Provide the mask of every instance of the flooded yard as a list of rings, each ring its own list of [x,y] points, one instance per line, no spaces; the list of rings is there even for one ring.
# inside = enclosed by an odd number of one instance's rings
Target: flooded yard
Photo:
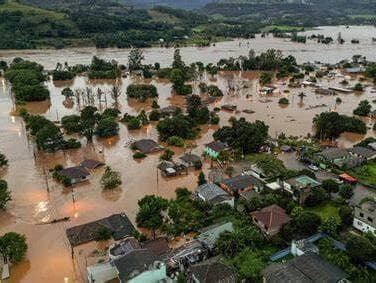
[[[190,190],[196,189],[198,172],[192,170],[188,175],[167,179],[163,178],[157,168],[160,154],[151,154],[141,161],[133,160],[131,148],[124,146],[127,141],[143,138],[159,138],[153,123],[139,130],[129,131],[125,125],[120,123],[119,137],[106,139],[95,139],[93,144],[79,149],[48,153],[38,152],[32,139],[26,132],[24,123],[20,117],[14,115],[16,109],[10,94],[10,86],[0,78],[0,151],[6,154],[10,166],[0,174],[8,183],[13,196],[6,212],[0,212],[0,233],[15,231],[26,235],[29,248],[26,261],[11,267],[11,282],[85,282],[86,250],[97,248],[95,243],[75,248],[73,260],[70,246],[64,232],[67,228],[108,216],[114,213],[125,212],[134,224],[138,206],[137,201],[146,195],[156,194],[168,198],[174,198],[176,187],[186,187]],[[330,110],[349,115],[361,100],[376,100],[376,92],[371,86],[363,92],[328,96],[314,94],[314,88],[288,88],[285,81],[275,81],[276,91],[271,95],[261,95],[257,72],[222,72],[214,79],[205,76],[204,81],[218,86],[225,94],[223,98],[210,105],[210,109],[227,104],[237,105],[236,112],[219,111],[221,120],[219,126],[204,126],[191,152],[201,155],[204,145],[212,140],[212,135],[217,128],[227,124],[230,116],[243,117],[250,121],[263,120],[269,127],[269,134],[274,137],[283,132],[288,135],[305,136],[312,133],[312,119],[316,114]],[[151,102],[141,103],[126,100],[126,87],[138,78],[123,78],[117,81],[90,81],[85,77],[78,77],[70,82],[47,82],[51,97],[51,101],[30,103],[24,106],[30,113],[43,115],[52,120],[60,120],[64,115],[78,114],[85,102],[67,101],[60,93],[65,86],[74,89],[90,87],[96,94],[99,87],[106,94],[115,83],[121,87],[122,95],[119,100],[119,108],[122,113],[136,114],[141,110],[151,110]],[[99,181],[104,169],[93,170],[90,181],[67,189],[53,180],[49,170],[59,163],[65,167],[77,165],[86,158],[93,158],[104,162],[122,174],[122,187],[111,191],[103,191]],[[18,56],[38,61],[48,68],[54,68],[56,62],[87,63],[93,55],[124,61],[128,51],[83,49],[81,50],[0,52],[0,58],[8,59]],[[293,56],[298,55],[299,60],[319,60],[337,62],[340,57],[348,57],[365,50],[370,57],[376,56],[374,50],[367,44],[356,50],[350,49],[334,58],[330,56],[332,49],[319,53],[328,47],[320,46],[319,50],[303,51],[314,47],[284,42],[275,43],[277,39],[264,39],[262,50],[273,47],[288,51],[294,45]],[[245,55],[249,48],[261,49],[252,40],[250,46],[239,46],[237,41],[229,43],[221,43],[206,51],[189,48],[182,49],[183,59],[204,59],[213,62],[222,57]],[[154,79],[147,81],[156,86],[159,94],[158,103],[161,107],[171,105],[184,106],[184,97],[171,94],[171,84],[162,80]],[[158,61],[168,66],[172,60],[172,49],[155,49],[145,50],[145,56],[149,63]],[[364,136],[346,134],[339,139],[339,146],[348,146],[360,141]],[[113,106],[114,100],[108,95],[100,100],[96,98],[94,104],[100,109]],[[323,87],[340,86],[341,77],[318,81]],[[70,217],[70,221],[51,224],[44,223],[64,217]],[[281,97],[289,98],[290,104],[283,107],[277,103]],[[177,157],[190,149],[175,149]],[[207,173],[210,165],[207,161],[202,169]],[[307,95],[302,99],[297,95],[302,91]],[[358,81],[354,77],[349,84],[353,85]],[[254,114],[247,114],[243,110],[253,110]],[[342,98],[342,103],[336,103],[336,97]],[[367,120],[368,125],[372,126],[374,121]],[[313,57],[312,52],[324,58]],[[371,129],[367,134],[375,136]],[[197,81],[194,89],[198,93]],[[235,91],[228,91],[230,85]]]

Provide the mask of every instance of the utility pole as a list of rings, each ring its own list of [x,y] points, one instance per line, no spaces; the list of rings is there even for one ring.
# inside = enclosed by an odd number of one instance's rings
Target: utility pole
[[[46,173],[45,167],[43,165],[43,172],[45,180],[47,191],[48,192],[50,192],[49,188],[48,177]]]

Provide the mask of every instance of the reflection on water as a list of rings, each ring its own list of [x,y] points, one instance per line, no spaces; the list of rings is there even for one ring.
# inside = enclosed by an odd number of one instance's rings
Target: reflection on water
[[[155,194],[172,199],[176,187],[186,187],[190,190],[194,190],[197,183],[198,172],[166,180],[161,176],[156,167],[159,161],[160,153],[150,155],[142,161],[137,161],[132,158],[132,151],[124,145],[126,140],[145,138],[158,139],[155,122],[139,130],[130,131],[121,123],[119,137],[104,139],[94,139],[94,143],[80,149],[54,153],[41,153],[37,151],[31,137],[27,135],[22,118],[11,115],[14,106],[9,95],[9,86],[1,79],[0,98],[0,151],[6,153],[9,160],[9,169],[0,173],[8,181],[13,197],[7,213],[0,212],[0,232],[15,231],[25,234],[28,240],[29,248],[26,262],[12,268],[12,282],[63,282],[65,277],[71,282],[84,282],[86,258],[78,255],[72,262],[68,241],[65,236],[66,228],[107,216],[113,213],[124,211],[134,222],[137,210],[137,201],[146,195]],[[213,132],[220,126],[226,125],[231,116],[242,117],[250,121],[263,120],[270,126],[270,135],[274,137],[284,131],[287,135],[304,136],[312,132],[312,118],[320,112],[335,108],[340,113],[350,115],[357,104],[364,99],[372,100],[376,98],[371,88],[360,94],[340,94],[343,103],[336,104],[336,96],[328,96],[316,95],[312,88],[291,88],[288,93],[285,81],[274,82],[279,91],[270,96],[259,95],[258,72],[222,72],[215,79],[204,77],[205,82],[217,85],[227,95],[210,105],[211,109],[226,104],[233,104],[237,106],[237,113],[219,111],[221,121],[219,126],[203,126],[199,138],[192,142],[193,153],[201,154],[204,144],[211,141]],[[114,83],[119,84],[123,94],[119,99],[120,110],[134,115],[143,109],[147,111],[151,110],[151,102],[142,103],[132,100],[128,101],[124,94],[128,85],[132,82],[132,78],[123,78],[119,81],[90,81],[84,77],[78,77],[69,83],[47,82],[51,95],[51,101],[24,105],[30,112],[43,115],[52,120],[57,120],[66,115],[76,114],[85,106],[83,101],[78,102],[74,96],[68,103],[61,94],[62,89],[68,86],[75,89],[90,87],[95,95],[101,89],[104,94],[100,102],[96,95],[93,104],[101,109],[112,106],[114,102],[109,93]],[[96,159],[104,162],[122,174],[122,187],[111,191],[103,191],[99,184],[104,168],[93,171],[90,181],[67,189],[53,181],[49,170],[59,163],[66,167],[76,165],[86,158]],[[171,94],[171,84],[163,80],[152,79],[147,82],[156,86],[159,94],[158,103],[161,107],[171,105],[184,106],[185,98]],[[359,141],[363,136],[351,134],[343,134],[339,140],[340,146],[348,146]],[[320,80],[323,86],[339,86],[340,78]],[[71,221],[53,224],[35,225],[64,217],[71,217]],[[287,97],[291,103],[283,108],[277,103],[281,97]],[[177,156],[192,148],[174,148]],[[78,248],[82,251],[87,250],[93,251],[95,244]],[[210,164],[204,163],[203,169],[207,174]],[[297,95],[302,91],[307,95],[302,99]],[[72,56],[68,59],[80,60],[81,57]],[[148,50],[145,57],[156,51]],[[242,112],[251,109],[253,114]],[[276,39],[267,39],[275,44]],[[374,121],[366,120],[370,126]],[[357,83],[353,78],[350,85]],[[116,52],[111,57],[115,57],[120,54]],[[367,135],[375,135],[372,131]],[[229,88],[236,90],[228,92]]]

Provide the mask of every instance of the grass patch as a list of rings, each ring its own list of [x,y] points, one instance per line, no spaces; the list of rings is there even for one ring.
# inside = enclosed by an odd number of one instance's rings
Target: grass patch
[[[321,218],[323,221],[330,217],[330,216],[334,216],[338,222],[339,221],[341,220],[339,214],[339,208],[334,202],[330,202],[330,201],[322,205],[315,207],[310,208],[306,208],[306,211],[308,211],[316,214],[321,217]]]
[[[376,161],[371,161],[359,167],[353,169],[349,172],[355,177],[358,178],[361,183],[371,185],[375,185],[376,183]]]

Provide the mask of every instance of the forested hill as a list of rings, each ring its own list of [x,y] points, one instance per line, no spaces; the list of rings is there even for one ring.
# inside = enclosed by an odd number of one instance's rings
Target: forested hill
[[[60,2],[59,8],[51,5],[48,10],[10,0],[0,0],[0,32],[1,36],[0,49],[23,48],[51,47],[61,48],[66,46],[89,45],[95,45],[99,47],[115,46],[120,47],[129,47],[133,46],[142,47],[149,46],[163,38],[166,43],[192,36],[193,28],[208,22],[208,18],[197,13],[183,10],[176,10],[166,7],[156,7],[152,9],[135,9],[110,1],[99,1],[81,0],[81,5],[74,4],[70,0],[62,2],[53,0],[47,2]],[[36,0],[24,0],[31,2]]]

